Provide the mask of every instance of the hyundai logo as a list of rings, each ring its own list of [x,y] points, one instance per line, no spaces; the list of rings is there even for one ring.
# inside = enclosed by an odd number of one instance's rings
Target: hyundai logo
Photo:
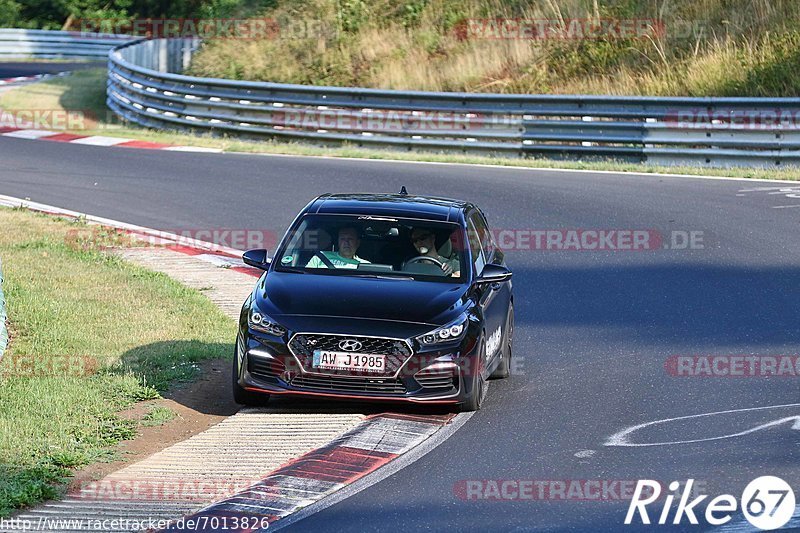
[[[347,351],[351,351],[353,352],[361,350],[362,346],[362,343],[356,340],[352,339],[342,340],[338,345],[340,349]]]

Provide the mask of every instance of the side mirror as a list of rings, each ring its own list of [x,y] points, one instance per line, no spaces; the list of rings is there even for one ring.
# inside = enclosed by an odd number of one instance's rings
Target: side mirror
[[[509,269],[504,266],[493,264],[487,264],[480,275],[476,278],[475,282],[479,284],[489,284],[505,282],[511,279],[513,274]]]
[[[242,257],[244,263],[251,266],[264,270],[268,269],[270,265],[270,261],[266,249],[253,249],[245,252]]]

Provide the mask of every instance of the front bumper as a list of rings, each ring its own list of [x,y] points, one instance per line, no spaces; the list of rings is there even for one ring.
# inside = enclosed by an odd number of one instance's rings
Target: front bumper
[[[411,354],[399,370],[393,375],[378,375],[335,373],[314,370],[309,372],[283,343],[261,336],[243,327],[237,345],[237,356],[239,360],[239,385],[248,391],[287,396],[309,396],[345,400],[357,400],[371,402],[392,402],[426,404],[459,404],[467,400],[472,389],[471,369],[476,368],[477,354],[473,353],[476,343],[464,343],[434,351],[427,351]]]

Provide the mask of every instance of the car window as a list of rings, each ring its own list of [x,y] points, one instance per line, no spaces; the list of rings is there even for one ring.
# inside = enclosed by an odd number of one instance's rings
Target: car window
[[[477,228],[480,234],[484,252],[487,261],[490,261],[492,257],[496,247],[494,239],[487,222],[485,216],[482,212],[479,212],[479,224]]]
[[[483,252],[484,262],[489,262],[493,256],[494,248],[493,240],[484,218],[480,212],[476,211],[470,215],[469,219],[475,229],[477,241],[475,241]]]
[[[474,217],[471,216],[468,221],[468,236],[470,248],[470,255],[475,275],[479,275],[482,271],[486,263],[479,231],[474,224]]]

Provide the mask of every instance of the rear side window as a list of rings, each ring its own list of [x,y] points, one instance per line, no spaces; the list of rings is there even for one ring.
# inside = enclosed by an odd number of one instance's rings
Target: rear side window
[[[475,275],[479,275],[482,271],[486,263],[483,247],[480,237],[480,232],[476,227],[474,220],[474,216],[470,216],[468,220],[468,226],[467,231],[470,248],[470,257],[472,262]]]
[[[483,259],[483,264],[490,261],[493,255],[494,249],[494,243],[485,220],[481,213],[475,211],[469,216],[470,228],[470,241],[471,247],[476,246],[482,251]],[[475,271],[479,273],[480,269]]]

